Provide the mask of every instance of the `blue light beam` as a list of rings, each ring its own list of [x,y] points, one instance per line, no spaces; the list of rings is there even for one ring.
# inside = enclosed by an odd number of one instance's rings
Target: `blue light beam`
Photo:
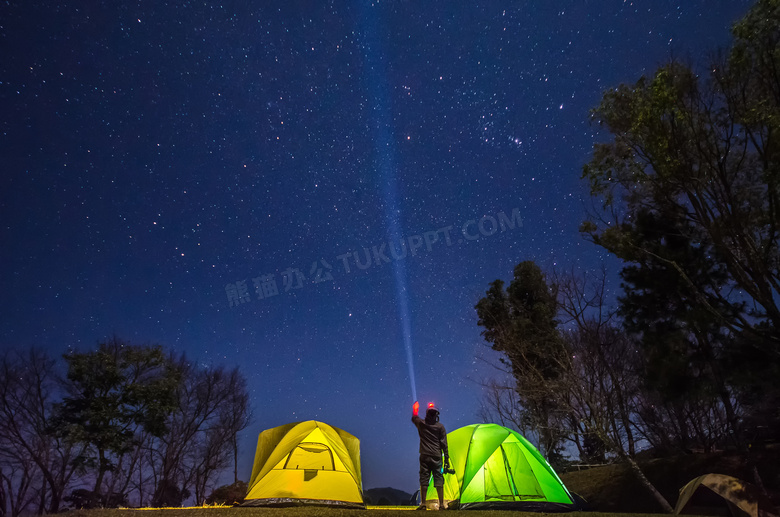
[[[384,203],[384,212],[389,242],[402,242],[400,219],[401,210],[398,197],[396,154],[396,145],[392,123],[386,73],[386,59],[381,42],[380,3],[370,5],[367,1],[357,1],[363,10],[360,17],[362,23],[362,49],[365,60],[365,78],[373,113],[374,146],[379,180],[381,185]],[[417,399],[411,333],[406,269],[404,260],[397,260],[392,262],[395,283],[398,313],[406,356],[413,401]]]

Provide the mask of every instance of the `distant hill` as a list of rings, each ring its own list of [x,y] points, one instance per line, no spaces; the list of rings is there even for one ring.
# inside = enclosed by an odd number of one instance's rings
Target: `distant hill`
[[[387,487],[385,488],[373,488],[364,491],[364,499],[366,504],[384,506],[411,505],[412,494],[396,489]]]
[[[559,476],[568,489],[582,496],[586,501],[590,510],[601,512],[657,513],[661,511],[660,506],[639,483],[626,465],[607,465],[586,470],[565,472]],[[730,475],[749,482],[753,482],[741,457],[733,453],[711,453],[709,454],[690,454],[668,458],[654,459],[639,463],[645,474],[673,507],[676,503],[679,490],[692,479],[707,473],[717,473]],[[754,450],[756,461],[766,487],[776,505],[780,501],[780,446],[771,446],[761,450]]]

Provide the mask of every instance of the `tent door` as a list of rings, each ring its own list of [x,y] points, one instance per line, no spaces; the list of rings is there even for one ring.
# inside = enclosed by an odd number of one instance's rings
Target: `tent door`
[[[311,442],[302,442],[291,451],[283,468],[285,469],[306,470],[327,470],[331,471],[335,470],[335,466],[333,456],[330,448],[323,444]]]
[[[493,453],[484,466],[485,480],[485,500],[493,500],[516,501],[531,498],[543,497],[543,493],[530,468],[519,445],[514,443],[504,443]]]

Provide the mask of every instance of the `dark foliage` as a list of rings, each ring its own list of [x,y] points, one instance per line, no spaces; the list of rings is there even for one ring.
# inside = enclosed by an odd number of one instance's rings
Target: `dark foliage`
[[[242,503],[244,500],[248,490],[247,483],[240,480],[232,484],[220,486],[211,493],[206,499],[206,504],[229,505],[236,505]]]

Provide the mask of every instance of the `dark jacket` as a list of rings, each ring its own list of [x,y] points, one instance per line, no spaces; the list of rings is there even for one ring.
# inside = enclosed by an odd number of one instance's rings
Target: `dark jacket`
[[[420,437],[420,445],[419,452],[421,456],[424,455],[439,459],[442,457],[442,451],[445,458],[449,458],[446,430],[440,422],[428,423],[416,415],[412,415],[412,421],[418,429],[418,433]]]

